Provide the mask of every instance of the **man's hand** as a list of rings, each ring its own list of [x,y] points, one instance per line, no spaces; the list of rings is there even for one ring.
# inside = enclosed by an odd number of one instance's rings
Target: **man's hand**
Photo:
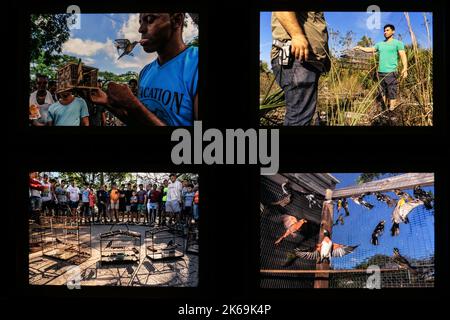
[[[300,35],[298,36],[292,37],[291,42],[291,51],[294,56],[297,60],[305,61],[308,59],[309,53],[309,43],[305,36],[304,35]]]
[[[401,77],[402,79],[406,79],[408,74],[407,69],[403,69],[401,73]]]
[[[98,88],[96,89],[92,89],[90,93],[90,97],[92,102],[96,104],[103,105],[109,104],[108,103],[108,97],[106,93],[102,90]]]

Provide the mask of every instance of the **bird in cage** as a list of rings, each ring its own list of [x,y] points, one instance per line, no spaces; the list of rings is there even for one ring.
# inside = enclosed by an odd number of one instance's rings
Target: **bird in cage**
[[[339,214],[338,218],[337,219],[333,225],[334,226],[339,224],[340,223],[342,225],[344,225],[344,219],[342,215],[343,214]]]
[[[324,237],[321,243],[317,245],[315,249],[311,251],[305,250],[295,249],[294,252],[296,256],[303,259],[312,260],[316,260],[316,263],[321,263],[326,260],[331,263],[331,257],[342,257],[353,252],[359,245],[353,246],[344,245],[332,242],[328,230],[324,230],[323,234]]]
[[[301,229],[304,224],[307,223],[307,220],[303,218],[299,220],[295,217],[290,215],[282,215],[284,227],[286,228],[286,229],[285,233],[279,238],[274,242],[277,246],[282,240],[286,238],[290,235],[294,238],[298,235],[295,234]]]
[[[393,260],[400,268],[407,269],[413,273],[413,274],[417,274],[417,268],[412,266],[408,260],[400,254],[399,250],[398,248],[394,248],[393,251]]]
[[[131,42],[130,40],[126,39],[116,39],[115,41],[114,39],[114,44],[117,50],[118,54],[120,54],[120,57],[119,55],[118,60],[124,56],[127,55],[134,56],[134,53],[133,55],[132,51],[138,43],[141,43],[139,41],[135,41]],[[123,50],[122,53],[119,51]]]
[[[423,204],[422,200],[416,199],[408,202],[405,198],[400,198],[395,208],[392,213],[391,218],[392,222],[391,233],[392,236],[397,236],[400,232],[400,223],[405,223],[405,224],[409,223],[408,214],[415,208]]]
[[[391,198],[387,195],[380,192],[375,192],[375,195],[378,201],[385,202],[388,206],[389,207],[394,207],[396,205],[396,201]]]
[[[374,245],[378,245],[379,243],[379,237],[383,234],[385,226],[385,220],[383,220],[379,222],[375,228],[372,233],[371,243]]]
[[[414,189],[413,193],[415,198],[420,200],[424,202],[424,205],[427,210],[429,210],[433,209],[432,201],[434,200],[431,191],[427,192],[423,190],[420,186],[415,186]]]
[[[399,189],[395,189],[394,192],[399,198],[405,198],[403,199],[410,201],[414,199],[407,193]]]
[[[337,208],[338,214],[342,208],[344,209],[346,217],[350,215],[348,208],[348,203],[346,198],[339,198],[337,202]]]
[[[312,208],[312,206],[316,206],[320,208],[321,208],[321,206],[319,202],[316,198],[314,194],[308,194],[305,196],[308,201],[309,208]]]
[[[375,206],[371,204],[364,200],[364,198],[365,194],[364,194],[357,197],[358,196],[353,196],[351,197],[354,202],[358,205],[364,206],[365,207],[370,210]]]
[[[289,181],[287,179],[281,186],[282,191],[283,193],[283,197],[279,200],[275,202],[272,202],[271,205],[279,205],[282,207],[284,207],[288,205],[291,201],[291,197],[292,191],[289,185]]]

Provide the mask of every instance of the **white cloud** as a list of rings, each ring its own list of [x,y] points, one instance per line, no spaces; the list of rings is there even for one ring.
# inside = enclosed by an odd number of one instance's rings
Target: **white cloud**
[[[124,23],[120,29],[117,34],[118,38],[123,38],[128,39],[131,41],[136,41],[140,40],[141,36],[139,32],[138,33],[139,27],[139,14],[130,14],[127,21]]]
[[[68,54],[72,54],[84,56],[92,56],[96,54],[103,49],[105,44],[101,42],[90,40],[85,40],[78,38],[72,38],[64,43],[63,48],[63,52]]]
[[[183,29],[183,39],[185,43],[187,43],[194,39],[197,35],[198,37],[198,28],[189,15],[186,15],[186,20],[187,24]]]

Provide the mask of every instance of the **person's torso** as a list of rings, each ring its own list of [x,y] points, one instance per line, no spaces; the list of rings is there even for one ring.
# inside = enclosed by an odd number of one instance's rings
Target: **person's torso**
[[[43,201],[47,201],[51,200],[51,193],[50,195],[51,188],[51,184],[49,183],[42,182],[42,184],[44,187],[41,193],[41,196]]]
[[[41,105],[39,105],[39,112],[41,116],[37,121],[40,123],[45,124],[48,122],[48,111],[51,104],[45,103]]]
[[[195,194],[192,192],[186,192],[184,198],[185,196],[185,206],[192,206],[193,201]]]
[[[78,188],[74,187],[69,187],[67,190],[68,193],[71,201],[78,201],[79,199],[79,194],[80,190]]]
[[[194,203],[197,204],[199,203],[199,192],[197,192],[199,191],[195,192],[194,199]]]
[[[175,181],[175,182],[169,184],[168,186],[167,197],[167,201],[177,200],[181,200],[181,184],[179,181]]]
[[[57,198],[59,202],[66,202],[67,199],[66,194],[66,190],[62,187],[57,187],[55,191]]]
[[[98,192],[97,190],[97,195],[98,201],[101,201],[105,202],[107,198],[107,192],[103,190],[99,190]]]
[[[137,192],[137,195],[138,201],[140,204],[144,203],[146,192],[147,191],[141,190]]]
[[[154,203],[159,201],[160,196],[160,192],[156,190],[154,190],[150,192],[150,201]]]
[[[112,190],[110,194],[110,197],[111,201],[115,201],[114,202],[118,200],[119,198],[119,191],[117,190]]]
[[[138,200],[138,197],[136,196],[132,196],[130,200],[131,204],[133,205],[137,204]]]
[[[306,12],[296,12],[297,21],[302,28],[310,45],[310,56],[309,60],[329,61],[328,35],[327,26],[323,12],[316,12],[308,11]],[[272,28],[272,38],[283,42],[291,39],[291,37],[272,12],[271,24]],[[272,45],[271,56],[272,60],[278,57],[279,49]]]
[[[82,202],[89,202],[89,192],[90,194],[89,190],[86,189],[82,191]]]
[[[58,126],[79,126],[81,121],[82,105],[81,98],[76,97],[71,103],[67,105],[63,105],[59,102],[52,104],[49,108],[49,112],[53,121],[53,125]]]
[[[197,92],[198,66],[198,48],[194,47],[189,47],[178,55],[160,66],[157,59],[145,67],[141,72],[139,79],[138,97],[141,102],[162,121],[170,126],[189,126],[193,125],[194,114],[193,109],[194,99]]]
[[[398,63],[398,53],[399,49],[403,46],[401,42],[395,39],[390,40],[392,41],[384,41],[377,43],[378,52],[379,56],[379,66],[378,71],[384,73],[394,72],[397,71]]]

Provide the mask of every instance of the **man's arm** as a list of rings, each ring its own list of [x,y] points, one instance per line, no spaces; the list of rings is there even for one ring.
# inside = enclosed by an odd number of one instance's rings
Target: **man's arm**
[[[403,68],[401,74],[402,79],[407,77],[407,72],[408,66],[407,57],[405,51],[406,50],[399,50],[398,52],[402,62]]]
[[[376,48],[372,47],[367,47],[357,46],[353,49],[355,50],[359,50],[367,53],[373,53],[377,51]]]
[[[85,116],[87,117],[82,117],[81,120],[81,126],[89,126],[89,117]]]
[[[307,60],[309,53],[309,43],[305,35],[304,31],[298,22],[295,12],[272,12],[279,21],[282,26],[288,33],[291,37],[291,51],[295,58],[299,60]]]
[[[103,112],[101,112],[101,126],[105,126],[106,124],[106,114],[103,110]]]

